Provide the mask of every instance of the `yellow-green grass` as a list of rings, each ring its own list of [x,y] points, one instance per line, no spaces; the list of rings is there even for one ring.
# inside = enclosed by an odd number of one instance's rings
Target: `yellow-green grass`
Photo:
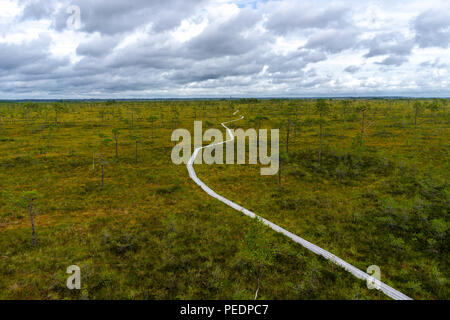
[[[203,126],[220,128],[220,122],[236,118],[231,114],[238,109],[245,119],[232,126],[246,128],[259,126],[252,119],[259,115],[269,117],[259,124],[261,128],[280,128],[281,148],[285,149],[287,120],[297,124],[291,126],[288,162],[282,164],[282,191],[278,192],[278,176],[260,176],[259,165],[194,165],[200,179],[219,193],[298,235],[332,252],[363,270],[370,265],[380,266],[384,282],[416,299],[448,299],[448,157],[449,117],[444,105],[436,111],[426,110],[420,113],[418,125],[414,126],[414,109],[407,101],[354,100],[344,115],[341,101],[330,101],[331,112],[325,116],[323,163],[318,167],[319,125],[314,101],[263,100],[259,101],[188,101],[99,103],[67,102],[57,118],[52,104],[43,103],[29,109],[25,104],[0,103],[0,298],[39,299],[83,298],[96,299],[233,299],[253,299],[258,286],[258,299],[386,299],[384,295],[375,290],[368,290],[365,283],[286,238],[258,224],[207,195],[189,179],[185,165],[175,166],[170,159],[173,143],[170,138],[174,128],[186,128],[193,132],[193,120],[203,120]],[[37,245],[32,247],[31,226],[27,209],[21,202],[21,193],[32,190],[41,195],[34,204]],[[73,264],[80,265],[82,272],[82,290],[67,290],[66,285],[66,268]],[[366,103],[371,106],[364,116],[367,128],[362,144],[358,138],[361,128],[361,114],[356,107]],[[115,158],[114,128],[119,128],[118,148],[119,158]],[[100,153],[104,156],[104,189],[101,188]],[[135,161],[135,142],[132,136],[140,136],[138,144],[138,162]],[[159,117],[153,124],[147,120],[151,115]],[[102,146],[105,136],[113,140]],[[345,159],[352,159],[354,167],[349,166]]]

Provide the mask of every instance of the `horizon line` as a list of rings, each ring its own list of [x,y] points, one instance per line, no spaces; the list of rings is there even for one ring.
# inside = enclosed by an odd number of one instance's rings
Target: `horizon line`
[[[419,96],[397,95],[376,96],[372,95],[355,96],[346,95],[342,96],[234,96],[229,97],[224,96],[216,97],[209,96],[199,97],[166,97],[144,98],[129,98],[131,97],[119,98],[110,97],[102,98],[30,98],[8,99],[0,99],[0,103],[7,102],[22,102],[31,101],[42,102],[65,101],[172,101],[195,100],[238,100],[247,99],[270,100],[300,100],[323,99],[437,99],[450,99],[450,96],[439,96],[427,95]]]

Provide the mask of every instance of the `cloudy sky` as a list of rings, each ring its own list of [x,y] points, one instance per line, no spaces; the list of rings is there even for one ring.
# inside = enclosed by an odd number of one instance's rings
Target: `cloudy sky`
[[[298,0],[247,1],[203,0],[0,0],[0,99],[47,98],[121,98],[279,96],[405,95],[414,96],[450,96],[450,0],[370,0],[366,1]]]

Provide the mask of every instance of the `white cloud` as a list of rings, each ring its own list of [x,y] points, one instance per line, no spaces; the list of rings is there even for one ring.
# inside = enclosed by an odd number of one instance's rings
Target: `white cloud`
[[[137,0],[127,6],[120,0],[58,0],[0,0],[0,46],[8,51],[0,65],[0,98],[54,97],[59,98],[82,97],[150,97],[257,95],[263,96],[362,95],[420,94],[431,95],[450,95],[448,84],[450,57],[448,37],[450,4],[445,0],[401,0],[397,1],[371,0],[365,2],[322,0],[301,3],[296,0],[266,1],[244,0],[168,0],[163,2],[155,0]],[[78,30],[68,30],[65,25],[68,15],[65,11],[69,5],[80,5],[82,27]]]

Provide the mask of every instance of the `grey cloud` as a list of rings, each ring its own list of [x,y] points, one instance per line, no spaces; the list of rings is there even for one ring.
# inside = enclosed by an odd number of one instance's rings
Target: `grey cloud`
[[[184,67],[189,64],[189,60],[186,56],[186,51],[182,46],[165,41],[163,36],[159,35],[150,35],[147,39],[137,42],[116,51],[105,59],[105,68],[109,68],[113,69],[131,67],[167,70],[175,69]]]
[[[19,44],[0,42],[0,92],[1,96],[60,96],[81,95],[93,97],[174,96],[182,94],[228,95],[232,93],[267,95],[293,95],[342,92],[351,88],[342,72],[352,74],[361,81],[359,87],[351,90],[362,92],[393,92],[403,85],[397,81],[395,90],[379,81],[380,72],[389,84],[389,76],[394,74],[410,88],[409,70],[401,67],[413,53],[414,45],[448,47],[448,21],[444,10],[439,14],[425,13],[410,21],[416,37],[406,36],[408,30],[396,29],[397,24],[369,30],[356,24],[362,13],[354,20],[352,15],[363,6],[335,5],[335,1],[319,0],[312,6],[296,0],[271,1],[263,2],[239,1],[238,13],[224,22],[222,13],[212,12],[212,16],[218,15],[222,18],[214,21],[204,9],[206,0],[129,1],[109,0],[17,0],[24,8],[22,14],[13,21],[20,24],[27,20],[49,20],[53,22],[48,32],[58,37],[43,36],[36,40]],[[431,93],[434,89],[448,92],[448,74],[440,70],[427,72],[427,68],[448,69],[448,59],[440,49],[434,49],[423,63],[419,64],[413,78]],[[60,59],[51,54],[50,48],[58,48],[61,31],[65,31],[69,5],[80,5],[82,27],[75,40],[84,39],[75,50],[80,60],[71,63],[68,55]],[[184,43],[172,38],[170,32],[185,18],[197,21],[208,21],[208,26],[199,34]],[[355,54],[362,50],[366,57],[379,57],[376,64],[364,65],[364,74],[354,61],[334,62],[335,54],[348,50]],[[0,22],[4,38],[15,29],[19,30],[11,19]],[[134,32],[139,29],[139,41],[133,41]],[[292,43],[302,43],[301,47],[293,51]],[[369,35],[369,40],[359,41],[360,37]],[[391,32],[379,31],[391,28]],[[361,75],[371,76],[364,80]],[[126,44],[124,38],[132,40]],[[328,60],[326,64],[319,63]]]
[[[5,70],[11,70],[19,67],[36,61],[42,58],[43,54],[39,47],[35,47],[31,44],[22,46],[6,44],[2,43],[0,46],[0,69]]]
[[[260,36],[254,29],[255,24],[259,22],[262,16],[250,9],[243,9],[237,16],[225,22],[217,24],[213,23],[199,35],[189,41],[187,47],[191,57],[195,59],[206,59],[230,55],[240,55],[256,49],[267,41],[268,36]]]
[[[135,0],[131,1],[115,0],[64,0],[60,1],[50,0],[23,0],[25,8],[21,16],[21,20],[37,20],[45,18],[53,20],[52,26],[59,32],[67,28],[67,20],[71,14],[66,11],[70,6],[74,5],[79,7],[81,12],[81,30],[90,33],[98,32],[103,34],[110,35],[132,31],[147,24],[151,24],[154,31],[161,32],[172,29],[178,26],[183,19],[188,17],[204,4],[207,0],[167,0],[163,1],[155,0]]]
[[[262,60],[250,53],[244,56],[226,57],[195,62],[187,67],[182,69],[176,70],[167,78],[170,80],[182,84],[205,81],[213,79],[222,79],[227,77],[248,76],[256,76],[262,69],[264,65]]]
[[[435,58],[437,59],[422,62],[420,65],[421,67],[428,68],[435,68],[439,69],[448,68],[448,64],[444,63],[441,62],[439,58]]]
[[[46,35],[41,35],[38,39],[20,44],[14,44],[0,43],[0,70],[7,71],[13,71],[19,73],[24,73],[29,74],[42,72],[47,72],[51,71],[55,68],[68,64],[68,59],[58,59],[49,55],[50,38]]]
[[[346,50],[351,49],[355,46],[359,32],[353,29],[345,29],[343,30],[327,30],[318,32],[310,37],[308,41],[305,46],[307,48],[313,48],[320,49],[326,52],[333,53],[337,53]]]
[[[55,2],[51,0],[45,2],[38,0],[30,1],[20,1],[19,3],[24,4],[24,9],[20,17],[20,20],[31,20],[50,19],[55,8]]]
[[[297,56],[300,57],[301,57],[303,62],[304,62],[307,64],[312,63],[316,63],[321,61],[325,61],[327,58],[327,56],[322,52],[314,50],[304,50]]]
[[[326,60],[327,56],[322,52],[315,50],[303,49],[299,49],[298,51],[291,53],[287,55],[273,55],[267,58],[266,62],[269,67],[268,71],[272,73],[278,73],[276,72],[286,73],[290,72],[294,69],[297,73],[308,66],[308,64],[315,63]]]
[[[94,57],[102,57],[110,53],[113,48],[118,44],[119,40],[118,38],[108,37],[103,37],[100,39],[95,39],[82,43],[77,47],[76,52],[78,55]]]
[[[251,75],[258,73],[261,70],[257,67],[253,66],[238,66],[231,69],[228,69],[224,67],[215,66],[212,68],[207,69],[203,68],[187,70],[183,70],[173,73],[168,79],[175,82],[179,84],[189,84],[193,82],[204,82],[202,81],[221,79],[228,77],[233,77]]]
[[[416,18],[414,22],[414,27],[416,34],[415,39],[419,46],[423,48],[430,47],[435,47],[448,48],[450,44],[450,14],[448,10],[444,11],[430,10],[423,13]]]
[[[327,77],[320,76],[310,75],[303,73],[299,73],[289,77],[291,78],[285,77],[274,77],[272,82],[275,84],[282,84],[280,85],[290,84],[290,88],[287,90],[290,91],[295,92],[300,89],[309,89],[329,83],[330,79]]]
[[[345,68],[344,71],[345,72],[353,74],[359,71],[360,69],[360,67],[356,66],[349,66]]]
[[[259,21],[259,17],[252,11],[243,10],[238,16],[227,21],[213,25],[196,37],[184,44],[167,41],[166,35],[158,33],[148,33],[148,38],[119,49],[104,57],[99,61],[92,61],[93,54],[87,55],[75,66],[76,72],[87,74],[91,71],[98,73],[108,69],[108,73],[117,72],[121,74],[132,74],[136,76],[146,70],[154,70],[165,75],[159,77],[160,85],[164,83],[176,83],[182,85],[197,82],[207,81],[213,79],[222,79],[232,76],[244,76],[258,74],[264,65],[256,50],[266,42],[260,40],[256,41],[259,36],[252,33],[254,25]],[[78,53],[85,53],[85,51],[96,51],[97,46],[94,40],[79,47]],[[114,45],[114,40],[107,40],[112,42]]]
[[[139,27],[151,24],[154,31],[161,32],[172,29],[178,26],[182,19],[189,17],[194,11],[206,1],[202,0],[167,0],[163,1],[155,0],[136,0],[132,1],[114,0],[76,0],[69,3],[72,5],[79,5],[81,12],[81,30],[91,33],[98,32],[109,35],[132,31]],[[57,13],[54,25],[57,30],[61,30],[66,28],[66,21],[68,17],[66,10],[63,6]]]
[[[317,7],[303,2],[295,1],[290,1],[285,4],[278,6],[274,3],[270,3],[267,7],[268,15],[268,20],[266,24],[266,28],[278,34],[284,34],[297,30],[315,28],[340,28],[349,25],[348,18],[349,8],[341,6],[329,6],[324,9],[317,9]]]
[[[389,66],[399,66],[408,61],[408,58],[401,56],[391,55],[380,62],[376,62],[377,64]]]
[[[397,32],[386,33],[377,35],[370,40],[361,41],[360,46],[364,47],[369,48],[369,52],[363,56],[368,58],[373,57],[389,54],[400,56],[405,56],[410,54],[414,46],[414,41],[411,39],[409,39]]]

